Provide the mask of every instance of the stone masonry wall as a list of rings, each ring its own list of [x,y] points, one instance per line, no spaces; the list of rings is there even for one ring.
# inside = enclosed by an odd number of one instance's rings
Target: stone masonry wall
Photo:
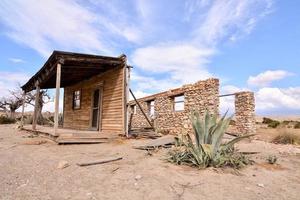
[[[248,134],[255,133],[255,102],[254,93],[252,92],[240,92],[235,94],[235,111],[236,129],[238,134]]]
[[[146,114],[149,116],[150,110],[148,101],[154,100],[154,116],[152,119],[156,131],[163,133],[177,134],[180,133],[187,133],[192,131],[192,127],[190,121],[190,115],[192,110],[198,110],[202,114],[207,110],[211,113],[219,114],[219,80],[211,78],[204,81],[200,81],[193,84],[184,85],[183,87],[172,90],[143,98],[138,100]],[[132,122],[132,128],[150,127],[147,122],[138,106],[136,104],[136,114],[133,115]],[[184,95],[184,110],[180,111],[174,111],[174,97],[178,96],[180,95]],[[134,106],[135,102],[131,100],[130,105]]]

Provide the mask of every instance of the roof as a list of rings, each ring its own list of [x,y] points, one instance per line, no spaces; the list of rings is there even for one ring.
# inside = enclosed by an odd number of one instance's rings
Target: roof
[[[38,82],[41,89],[47,89],[56,87],[56,67],[58,63],[62,63],[61,74],[61,87],[65,87],[90,78],[91,77],[104,72],[110,69],[122,66],[125,67],[126,65],[126,56],[122,55],[118,57],[113,57],[94,55],[78,53],[58,51],[54,51],[40,70],[25,83],[21,88],[26,92],[28,92],[35,89],[36,82]]]

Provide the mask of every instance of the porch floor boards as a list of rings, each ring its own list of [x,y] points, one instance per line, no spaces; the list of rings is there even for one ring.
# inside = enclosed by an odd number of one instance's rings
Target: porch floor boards
[[[58,143],[59,144],[88,144],[101,143],[105,143],[114,138],[118,137],[119,136],[115,134],[111,134],[95,131],[91,131],[79,130],[62,128],[58,128],[57,134],[59,135],[57,137],[54,133],[54,129],[53,127],[49,127],[37,125],[35,130],[33,130],[31,125],[26,125],[22,128],[25,130],[43,136],[45,136],[50,139]]]

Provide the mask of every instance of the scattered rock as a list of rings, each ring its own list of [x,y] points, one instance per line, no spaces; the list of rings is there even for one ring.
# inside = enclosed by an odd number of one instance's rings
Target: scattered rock
[[[69,166],[70,166],[68,162],[66,161],[60,161],[58,164],[57,168],[59,169],[63,169]]]
[[[264,184],[260,183],[258,183],[257,186],[260,187],[264,188],[265,187]]]
[[[138,175],[134,178],[137,180],[141,179],[143,177],[140,175]]]

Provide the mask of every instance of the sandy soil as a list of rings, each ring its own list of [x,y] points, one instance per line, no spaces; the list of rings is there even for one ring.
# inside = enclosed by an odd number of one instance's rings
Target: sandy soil
[[[176,166],[163,160],[166,150],[162,149],[150,156],[145,151],[133,149],[132,146],[146,141],[142,140],[125,140],[121,139],[105,144],[83,145],[66,145],[60,146],[41,138],[29,138],[26,132],[15,130],[12,125],[0,125],[0,199],[121,199],[208,199],[242,199],[299,199],[300,193],[300,149],[294,146],[286,145],[276,145],[256,140],[240,144],[238,148],[244,151],[256,151],[263,152],[252,156],[257,163],[238,172],[230,169],[219,170],[213,169],[199,170],[183,166]],[[124,160],[104,164],[85,167],[80,167],[75,164],[82,161],[95,160],[115,155],[122,156]],[[275,155],[279,157],[278,165],[269,165],[265,163],[265,158],[269,155]],[[71,165],[63,169],[57,168],[59,161],[66,161]]]

